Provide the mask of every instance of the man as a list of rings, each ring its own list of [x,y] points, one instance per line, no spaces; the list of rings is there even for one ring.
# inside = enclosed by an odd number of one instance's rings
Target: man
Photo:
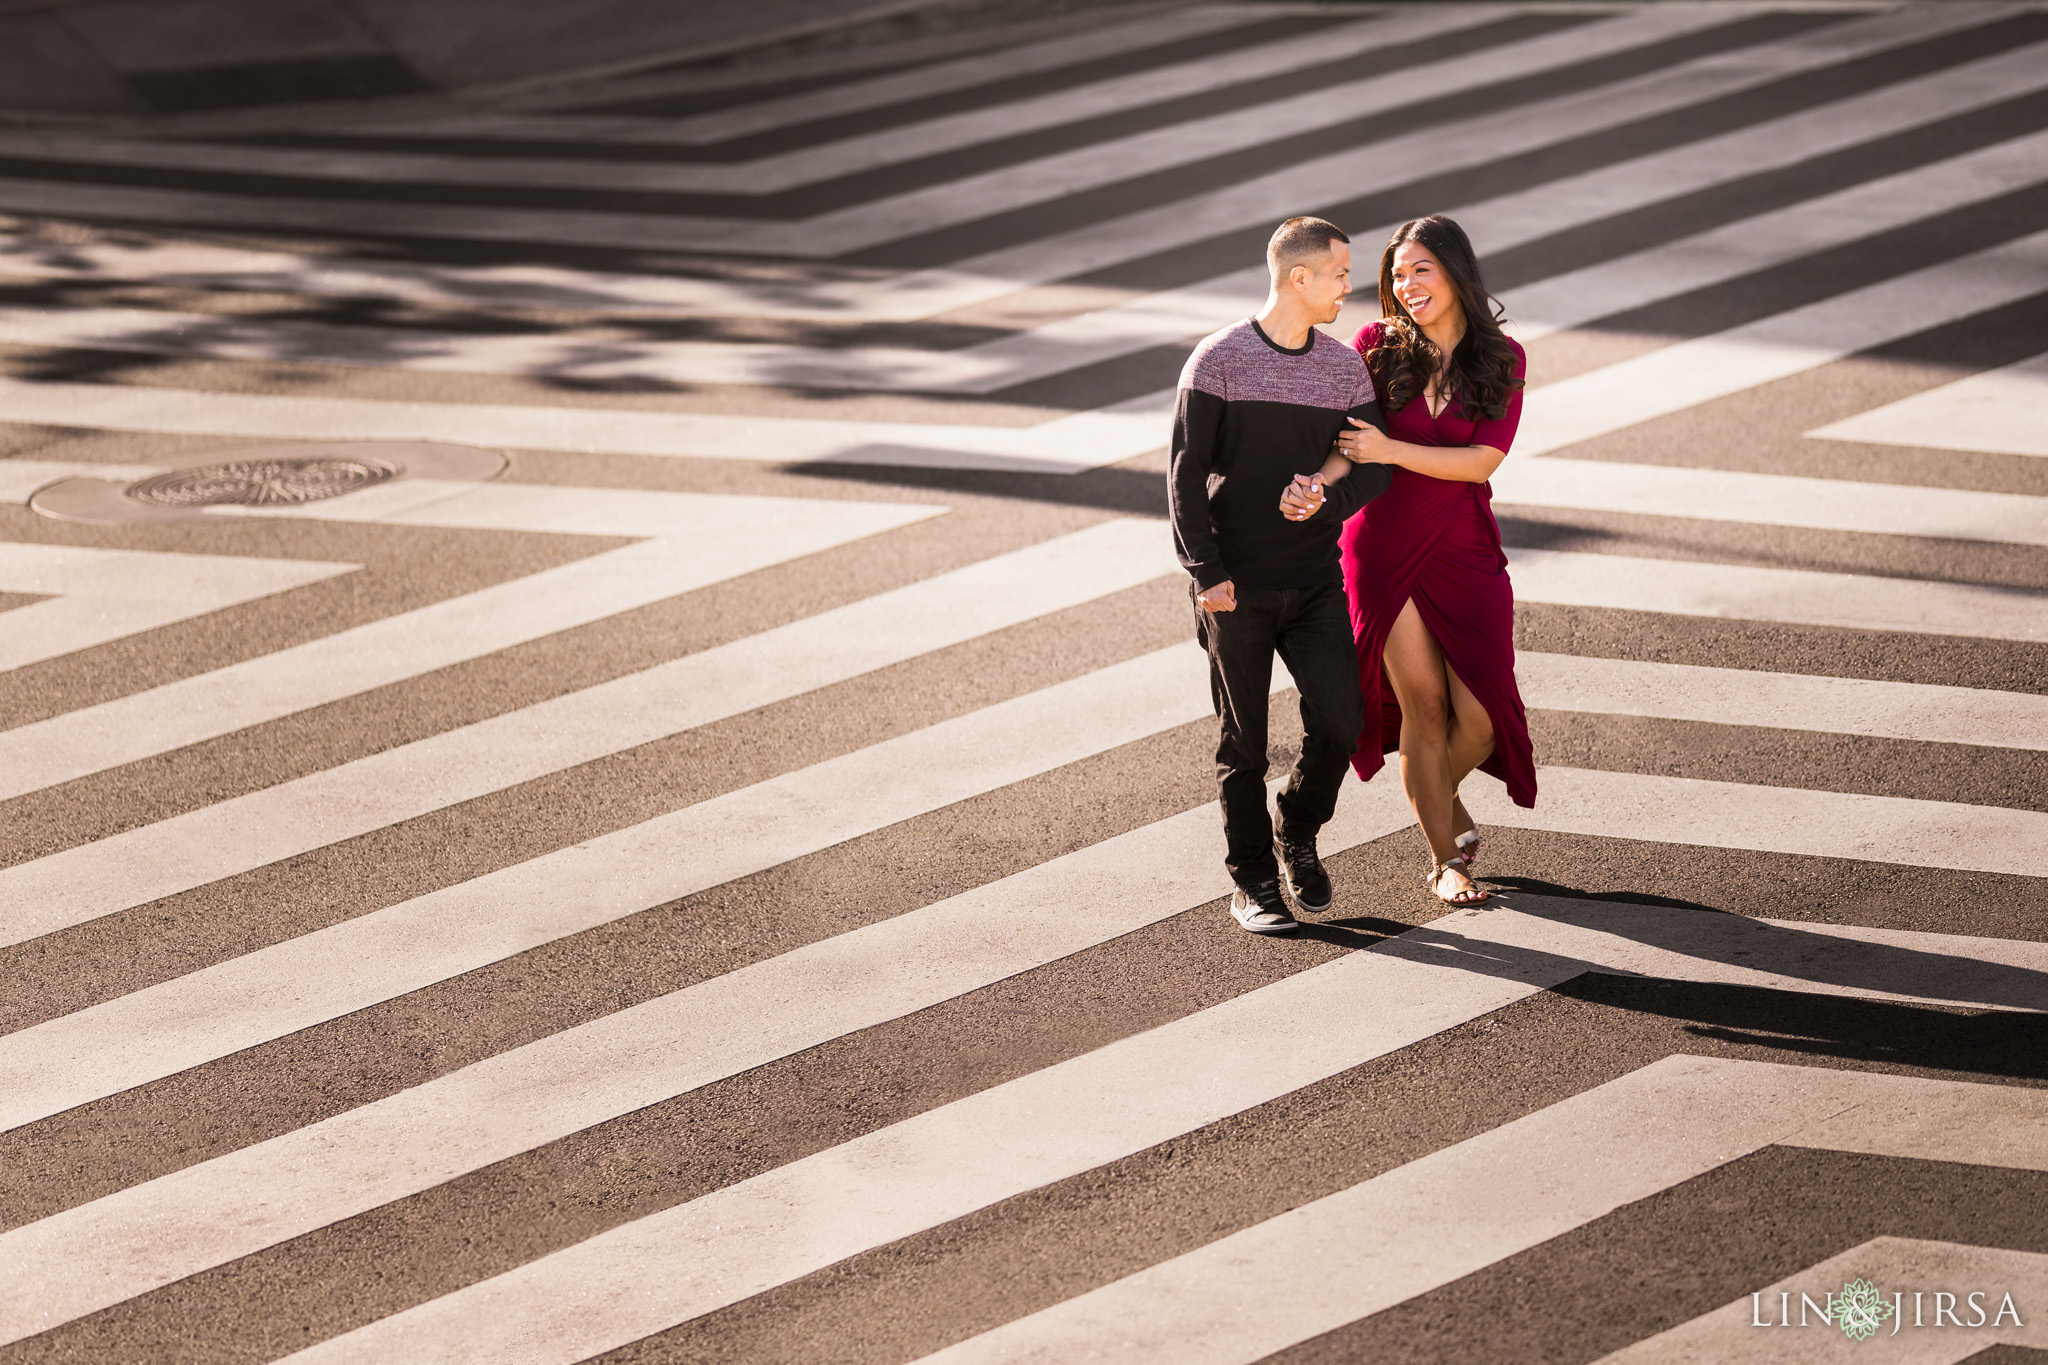
[[[1266,247],[1271,289],[1260,313],[1204,338],[1183,367],[1171,445],[1170,500],[1178,556],[1191,575],[1199,639],[1208,650],[1213,700],[1221,723],[1217,766],[1227,845],[1226,863],[1236,887],[1230,911],[1242,928],[1258,934],[1289,933],[1298,925],[1281,890],[1282,878],[1300,910],[1320,913],[1332,905],[1331,884],[1316,852],[1316,833],[1330,817],[1364,721],[1356,655],[1336,547],[1341,523],[1390,484],[1388,467],[1367,463],[1325,487],[1318,472],[1348,416],[1385,428],[1369,376],[1357,352],[1315,329],[1335,320],[1350,287],[1349,238],[1325,220],[1299,216],[1280,224]],[[1281,827],[1276,841],[1266,797],[1268,696],[1276,651],[1298,684],[1304,732],[1300,758],[1278,800]],[[1283,515],[1280,498],[1292,484],[1306,513],[1299,521]]]

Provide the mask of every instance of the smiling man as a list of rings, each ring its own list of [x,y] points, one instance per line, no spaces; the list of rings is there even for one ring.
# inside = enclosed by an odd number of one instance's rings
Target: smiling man
[[[1289,933],[1297,923],[1280,888],[1283,877],[1299,909],[1321,913],[1333,903],[1330,883],[1317,854],[1315,836],[1330,817],[1364,721],[1358,667],[1336,546],[1341,523],[1390,484],[1386,466],[1361,465],[1325,488],[1318,473],[1347,416],[1385,426],[1360,354],[1315,329],[1336,319],[1350,288],[1349,238],[1326,220],[1299,216],[1280,224],[1267,245],[1270,292],[1258,315],[1220,330],[1198,344],[1182,371],[1171,446],[1170,501],[1178,557],[1192,575],[1198,635],[1208,652],[1213,699],[1220,722],[1217,767],[1236,922],[1255,934]],[[1284,661],[1299,688],[1304,735],[1299,760],[1279,798],[1279,839],[1266,804],[1268,700],[1275,653]],[[1298,519],[1282,513],[1281,498],[1299,476],[1306,506]]]

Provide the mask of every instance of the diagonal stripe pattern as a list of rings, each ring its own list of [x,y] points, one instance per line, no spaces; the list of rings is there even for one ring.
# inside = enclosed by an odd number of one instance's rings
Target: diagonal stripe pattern
[[[481,95],[461,108],[317,106],[194,126],[15,126],[0,135],[0,514],[0,828],[0,1308],[0,1361],[138,1358],[165,1341],[227,1361],[1258,1361],[1390,1341],[1434,1313],[1428,1358],[1514,1358],[1459,1302],[1534,1262],[1595,1265],[1594,1245],[1801,1160],[1943,1181],[1976,1228],[1875,1188],[1862,1218],[1719,1230],[1670,1308],[1522,1327],[1553,1354],[1645,1361],[1799,1353],[1804,1335],[1752,1336],[1749,1299],[1852,1278],[2018,1286],[2028,1326],[1950,1332],[1926,1359],[2033,1345],[2047,1244],[1982,1212],[2033,1205],[2042,1188],[2041,1022],[2048,1014],[2048,485],[2040,471],[2048,292],[2048,22],[2025,4],[1398,6],[1352,11],[1159,1],[961,28],[849,28],[840,72],[803,50]],[[1492,484],[1517,600],[1517,670],[1541,765],[1533,810],[1470,778],[1487,906],[1446,908],[1414,885],[1424,860],[1396,768],[1347,789],[1320,840],[1339,902],[1291,941],[1249,940],[1227,918],[1203,659],[1161,512],[1172,382],[1192,340],[1259,307],[1269,224],[1314,210],[1356,230],[1360,286],[1336,335],[1371,313],[1375,243],[1402,218],[1442,210],[1470,229],[1531,361],[1521,434]],[[152,523],[55,521],[41,489],[98,478],[103,509],[126,483],[263,442],[440,441],[510,452],[493,483],[414,477],[303,506],[219,507]]]

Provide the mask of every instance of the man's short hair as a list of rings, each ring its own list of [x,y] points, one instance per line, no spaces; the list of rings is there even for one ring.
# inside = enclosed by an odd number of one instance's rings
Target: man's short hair
[[[1274,278],[1282,277],[1296,264],[1316,265],[1328,255],[1335,243],[1349,243],[1351,239],[1332,223],[1316,217],[1298,216],[1284,221],[1274,232],[1267,246],[1266,261]]]

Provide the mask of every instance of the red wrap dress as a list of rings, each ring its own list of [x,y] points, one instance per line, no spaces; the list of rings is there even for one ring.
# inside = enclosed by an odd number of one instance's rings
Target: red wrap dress
[[[1502,780],[1516,805],[1533,807],[1537,784],[1525,713],[1514,676],[1513,597],[1488,483],[1448,482],[1396,467],[1389,490],[1363,508],[1342,529],[1340,551],[1364,691],[1366,729],[1352,764],[1362,779],[1370,779],[1399,746],[1401,712],[1381,658],[1392,624],[1411,598],[1451,668],[1489,712],[1496,745],[1480,769]],[[1488,446],[1507,452],[1519,422],[1522,394],[1515,392],[1501,418],[1489,422],[1468,414],[1454,399],[1434,418],[1420,394],[1397,412],[1386,411],[1391,439],[1416,445],[1441,447]],[[1352,345],[1364,355],[1377,343],[1379,322],[1362,329]],[[1526,368],[1516,344],[1518,378]]]

